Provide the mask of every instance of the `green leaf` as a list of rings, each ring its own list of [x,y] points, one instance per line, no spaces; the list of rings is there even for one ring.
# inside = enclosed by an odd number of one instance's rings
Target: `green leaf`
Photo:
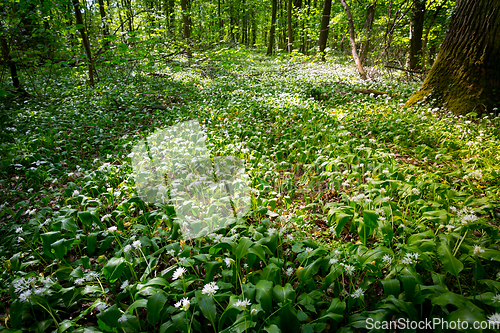
[[[88,234],[87,239],[87,252],[89,256],[92,256],[96,248],[97,242],[97,237],[98,233],[96,232],[97,233],[92,233]]]
[[[67,240],[65,239],[61,239],[51,244],[51,246],[54,251],[55,255],[58,259],[63,259],[66,254],[68,250],[67,247]]]
[[[148,300],[146,299],[138,299],[127,308],[127,313],[132,313],[132,311],[139,307],[142,308],[147,308]]]
[[[276,302],[285,304],[285,301],[290,301],[288,302],[293,303],[295,299],[295,291],[290,283],[287,283],[284,287],[280,285],[275,285],[273,289],[273,295],[276,301]]]
[[[114,283],[121,275],[123,272],[125,268],[126,263],[124,258],[122,257],[116,258],[118,257],[112,257],[103,268],[103,272],[106,278],[110,283]]]
[[[269,333],[281,333],[281,331],[277,325],[273,324],[269,326],[265,328],[264,327],[264,331],[268,332]],[[307,315],[306,316],[307,318]]]
[[[111,328],[120,326],[119,325],[118,321],[119,317],[120,319],[121,313],[116,304],[114,304],[114,305],[106,309],[98,314],[97,317],[98,318]]]
[[[204,316],[214,325],[216,321],[217,310],[213,300],[212,296],[204,295],[199,295],[198,298],[198,304]]]
[[[458,259],[454,257],[452,253],[449,245],[442,241],[441,241],[438,247],[437,251],[440,261],[443,265],[447,272],[458,278],[459,273],[463,270],[463,264]]]
[[[77,226],[73,218],[71,217],[69,217],[62,220],[62,228],[69,231],[73,233],[76,233],[77,229]]]
[[[400,294],[400,281],[396,279],[392,279],[388,280],[381,280],[382,285],[383,285],[385,295],[387,298],[390,294],[396,297]]]
[[[263,280],[259,280],[255,286],[256,288],[256,302],[260,304],[262,307],[264,311],[271,313],[272,311],[272,292],[273,282],[271,281]]]
[[[249,239],[245,237],[242,237],[239,242],[238,245],[234,251],[235,257],[236,255],[236,260],[238,260],[242,258],[248,254],[248,250],[254,243]]]
[[[160,319],[160,315],[163,308],[168,299],[168,297],[165,292],[161,291],[148,298],[147,305],[147,320],[151,325],[155,325]]]

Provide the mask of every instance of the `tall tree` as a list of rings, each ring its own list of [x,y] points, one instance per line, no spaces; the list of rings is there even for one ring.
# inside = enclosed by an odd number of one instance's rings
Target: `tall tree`
[[[349,32],[349,36],[352,54],[355,64],[362,79],[365,80],[367,79],[367,76],[364,70],[360,59],[358,55],[356,47],[355,34],[354,24],[351,12],[349,7],[345,0],[341,0],[341,2],[346,12],[348,20]]]
[[[12,59],[12,57],[10,53],[10,47],[7,38],[4,34],[3,28],[1,25],[1,21],[0,23],[0,43],[2,55],[3,58],[9,67],[11,75],[13,86],[16,88],[20,88],[20,82],[18,77],[17,68],[16,62]]]
[[[288,0],[287,9],[287,22],[288,38],[287,49],[290,54],[293,50],[293,39],[292,20],[292,0]]]
[[[426,0],[413,0],[413,7],[410,24],[410,43],[409,47],[408,68],[412,70],[418,69],[422,67],[421,59],[422,49],[422,40],[424,24],[425,12]]]
[[[367,14],[365,22],[362,30],[363,34],[362,33],[362,38],[359,57],[360,57],[361,65],[365,63],[370,45],[371,34],[377,3],[376,1],[370,4],[367,9]]]
[[[190,15],[188,7],[188,1],[190,0],[181,0],[182,19],[183,21],[183,38],[185,39],[186,45],[186,52],[188,57],[192,57],[190,39],[191,34],[190,19]]]
[[[272,0],[272,7],[271,20],[271,24],[269,36],[269,41],[267,51],[267,55],[272,55],[273,53],[274,46],[275,32],[276,21],[277,9],[277,0]]]
[[[82,39],[82,43],[86,53],[88,60],[89,81],[92,87],[94,84],[94,74],[95,70],[92,55],[90,43],[87,34],[85,30],[85,25],[83,21],[82,14],[81,15],[79,0],[73,0],[72,2],[74,7],[76,23]]]
[[[458,0],[450,25],[436,60],[419,91],[415,92],[405,106],[411,106],[425,99],[435,99],[442,102],[445,107],[458,114],[466,114],[470,112],[483,113],[500,107],[500,0]]]
[[[320,29],[319,41],[318,42],[321,55],[323,61],[325,60],[325,56],[324,51],[326,47],[328,37],[329,25],[331,9],[332,0],[325,0],[323,6],[323,11]]]

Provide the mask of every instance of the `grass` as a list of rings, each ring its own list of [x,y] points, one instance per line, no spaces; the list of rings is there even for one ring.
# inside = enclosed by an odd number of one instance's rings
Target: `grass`
[[[420,83],[394,73],[381,72],[368,83],[361,81],[350,64],[333,58],[324,64],[299,55],[269,58],[257,51],[221,48],[187,60],[181,58],[169,63],[127,63],[99,68],[100,81],[93,90],[85,84],[85,73],[79,68],[61,68],[33,79],[29,90],[33,98],[4,97],[1,104],[0,227],[4,236],[0,251],[4,269],[0,276],[1,305],[5,327],[11,330],[132,332],[139,331],[222,331],[312,332],[365,329],[375,321],[406,319],[413,321],[437,318],[447,321],[498,321],[500,278],[498,230],[500,199],[500,118],[493,113],[480,118],[471,113],[470,118],[455,116],[432,102],[409,109],[402,106]],[[212,156],[234,156],[243,160],[251,182],[251,209],[245,219],[200,239],[182,240],[172,204],[149,204],[136,195],[130,153],[133,146],[159,129],[196,118],[207,135],[206,142]],[[388,93],[378,96],[353,92],[357,89],[375,89]]]

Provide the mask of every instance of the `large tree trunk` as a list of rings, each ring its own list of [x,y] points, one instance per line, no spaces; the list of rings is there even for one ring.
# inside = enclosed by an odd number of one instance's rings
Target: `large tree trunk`
[[[324,51],[326,47],[328,36],[331,7],[332,1],[330,0],[325,0],[324,3],[323,7],[323,11],[320,29],[319,41],[318,41],[321,57],[324,62],[325,59],[325,55]]]
[[[355,34],[353,19],[351,14],[350,9],[345,0],[341,0],[341,2],[346,12],[348,18],[349,32],[352,54],[355,64],[362,79],[365,80],[367,79],[367,76],[363,68],[359,57],[357,53],[356,47]]]
[[[371,34],[375,13],[377,2],[373,2],[367,9],[367,16],[363,28],[363,40],[361,41],[360,52],[359,56],[360,56],[361,65],[365,64],[365,63],[370,45]]]
[[[92,87],[94,84],[94,72],[95,70],[93,62],[91,49],[89,40],[85,31],[85,27],[80,9],[79,0],[73,0],[72,2],[74,7],[76,23],[80,28],[78,29],[80,33],[82,39],[82,43],[84,47],[88,60],[89,81]]]
[[[277,0],[272,0],[272,10],[271,25],[269,37],[269,41],[267,51],[267,55],[272,55],[273,53],[274,44],[275,32],[276,19],[277,9]]]
[[[191,33],[190,24],[190,16],[189,18],[190,13],[189,13],[187,0],[181,0],[182,19],[183,21],[183,36],[185,40],[186,44],[186,52],[188,57],[191,58],[192,54],[191,52],[190,37]]]
[[[422,39],[424,23],[426,0],[413,0],[413,8],[412,15],[410,23],[410,44],[409,48],[408,69],[413,70],[420,69],[421,67],[420,57],[422,53]]]
[[[471,112],[481,113],[490,112],[495,108],[497,113],[500,105],[500,0],[459,0],[457,4],[447,33],[436,60],[421,87],[407,102],[405,106],[412,106],[425,99],[429,100],[434,99],[444,104],[442,105],[455,113],[464,115]]]

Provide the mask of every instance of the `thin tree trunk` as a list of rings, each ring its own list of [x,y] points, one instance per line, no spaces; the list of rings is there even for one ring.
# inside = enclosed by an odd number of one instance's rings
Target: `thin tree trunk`
[[[331,8],[332,1],[330,0],[325,0],[324,3],[323,7],[323,11],[320,29],[319,41],[318,41],[321,57],[324,62],[325,60],[325,53],[324,51],[326,47],[328,37]]]
[[[413,0],[413,6],[412,17],[410,23],[410,42],[408,64],[408,69],[413,70],[417,70],[421,68],[421,63],[419,59],[422,53],[422,40],[424,21],[425,12],[426,0]]]
[[[288,32],[288,51],[290,54],[293,50],[293,39],[292,20],[292,0],[288,0],[287,14]]]
[[[455,113],[463,115],[473,112],[479,115],[489,112],[499,113],[500,103],[499,97],[500,83],[500,0],[458,0],[448,30],[436,60],[419,91],[415,92],[406,105],[411,106],[421,101],[435,99],[443,102],[443,106]]]
[[[438,15],[440,11],[444,6],[447,2],[449,0],[444,0],[442,4],[441,5],[437,7],[431,20],[428,27],[427,27],[424,39],[422,45],[422,69],[425,70],[425,62],[426,58],[425,56],[428,39],[429,34],[434,22]]]
[[[273,53],[274,46],[275,30],[276,21],[277,9],[277,0],[272,0],[272,7],[271,24],[269,36],[269,41],[267,51],[267,55],[272,55]]]
[[[367,76],[364,70],[356,49],[355,33],[353,20],[350,9],[345,0],[341,0],[341,2],[346,12],[348,18],[349,32],[350,42],[352,53],[353,58],[359,73],[362,79],[365,80],[367,79]]]
[[[99,8],[100,15],[101,19],[102,30],[103,36],[109,35],[109,33],[106,20],[106,15],[104,5],[104,0],[98,0]]]
[[[19,88],[20,86],[20,82],[18,76],[16,63],[15,62],[12,58],[10,54],[10,47],[9,47],[7,39],[4,37],[0,39],[2,51],[2,55],[4,59],[7,63],[9,67],[11,75],[12,81],[12,83],[15,88]]]
[[[360,50],[360,60],[362,65],[364,65],[367,57],[369,48],[370,46],[371,32],[373,24],[377,3],[375,2],[369,6],[367,10],[367,15],[366,20],[363,27],[363,31],[364,35],[363,40],[361,43]]]
[[[82,43],[84,47],[88,59],[89,81],[92,87],[94,85],[94,72],[95,70],[93,62],[91,50],[89,40],[85,31],[85,27],[80,9],[79,0],[72,0],[73,6],[74,6],[76,23],[80,28],[78,29],[80,33],[82,39]]]

